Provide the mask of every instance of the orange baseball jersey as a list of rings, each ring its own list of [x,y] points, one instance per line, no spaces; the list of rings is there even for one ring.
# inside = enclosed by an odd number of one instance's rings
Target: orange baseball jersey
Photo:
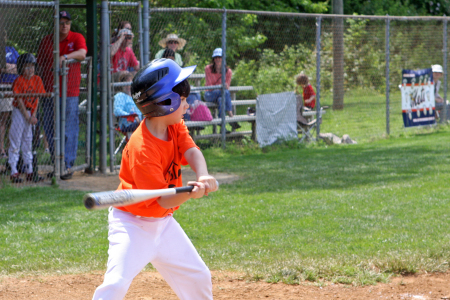
[[[146,127],[144,119],[132,135],[129,141],[122,152],[122,158],[119,176],[121,182],[117,190],[126,189],[162,189],[182,186],[181,165],[186,165],[188,164],[184,156],[185,151],[194,147],[198,148],[192,139],[187,128],[182,120],[177,124],[168,126],[168,141],[161,140],[153,136]],[[159,198],[154,198],[132,205],[117,208],[121,210],[126,211],[138,216],[162,218],[178,209],[179,207],[168,209],[163,208],[156,202]]]
[[[25,79],[23,76],[19,76],[14,82],[12,87],[12,91],[16,94],[33,93],[40,93],[44,94],[46,92],[43,85],[42,81],[40,77],[35,75],[29,79]],[[24,100],[25,107],[30,110],[32,115],[37,108],[38,102],[39,97],[33,96],[31,97],[15,97],[13,103],[14,106],[18,108],[18,99],[20,98]]]

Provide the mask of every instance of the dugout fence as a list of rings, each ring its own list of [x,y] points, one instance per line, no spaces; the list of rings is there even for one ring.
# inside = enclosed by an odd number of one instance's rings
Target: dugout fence
[[[403,125],[400,86],[402,69],[425,69],[436,63],[442,65],[444,69],[440,93],[446,100],[448,80],[448,17],[348,16],[193,8],[158,8],[149,6],[149,2],[113,2],[103,1],[97,7],[99,41],[96,49],[97,57],[87,59],[81,63],[82,75],[79,103],[79,136],[75,170],[89,169],[103,172],[114,172],[119,168],[124,135],[117,131],[117,119],[113,114],[115,92],[130,84],[117,82],[111,62],[111,43],[120,21],[130,22],[134,36],[131,48],[142,67],[163,49],[162,42],[170,34],[175,34],[186,42],[178,51],[184,66],[197,65],[195,73],[189,81],[195,98],[206,102],[205,67],[212,63],[212,54],[215,48],[224,48],[223,60],[233,73],[229,90],[232,103],[232,113],[238,119],[220,118],[217,102],[207,103],[214,118],[213,122],[190,123],[190,130],[200,147],[222,147],[234,143],[244,144],[258,142],[258,129],[275,141],[289,139],[304,141],[318,138],[321,133],[332,133],[340,137],[347,134],[354,140],[362,142],[390,135],[402,135],[406,130]],[[63,85],[54,78],[64,77],[64,70],[76,62],[70,62],[59,69],[58,27],[60,9],[69,10],[73,17],[71,30],[87,35],[86,7],[82,5],[64,5],[56,1],[43,2],[29,1],[0,1],[0,34],[0,63],[2,67],[1,98],[2,121],[1,134],[4,150],[9,149],[9,141],[12,82],[15,74],[8,71],[7,56],[31,53],[37,57],[41,40],[49,34],[54,34],[53,60],[45,62],[52,71],[52,78],[47,78],[37,70],[45,83],[52,80],[50,92],[40,97],[38,126],[34,126],[33,158],[45,183],[51,181],[45,176],[52,171],[57,178],[64,173],[65,127],[62,115],[65,91]],[[304,72],[316,93],[316,108],[305,115],[308,121],[316,119],[313,127],[302,130],[286,126],[288,134],[273,129],[284,128],[283,121],[298,122],[290,111],[293,107],[284,95],[301,94],[303,90],[296,85],[295,77]],[[3,181],[9,181],[10,169],[7,155],[0,157],[0,169]],[[47,150],[48,141],[43,127],[49,123],[53,124],[53,151]],[[258,113],[258,108],[272,111],[285,109],[281,118],[272,119]],[[43,112],[49,100],[55,107],[50,118]],[[222,82],[215,88],[220,90],[220,97],[226,99],[226,90]],[[438,122],[446,123],[445,104]],[[232,120],[237,120],[240,128],[232,130]],[[92,72],[95,68],[99,75],[93,79]],[[93,87],[98,87],[98,94],[92,95]],[[60,103],[57,96],[62,90]],[[310,138],[304,138],[307,130]]]

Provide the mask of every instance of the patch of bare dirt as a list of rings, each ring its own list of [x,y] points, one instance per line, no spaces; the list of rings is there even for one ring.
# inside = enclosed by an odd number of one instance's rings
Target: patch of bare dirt
[[[388,284],[380,284],[373,286],[356,287],[352,286],[330,284],[320,287],[306,283],[298,285],[288,285],[280,283],[274,284],[263,282],[250,282],[243,280],[241,274],[228,272],[212,271],[213,283],[213,293],[215,299],[247,299],[251,300],[264,299],[360,299],[450,299],[443,296],[450,294],[450,273],[425,274],[395,278]],[[89,273],[91,274],[52,276],[41,276],[16,278],[0,277],[0,299],[16,300],[23,299],[70,300],[91,299],[96,287],[102,283],[103,274]],[[134,280],[125,298],[127,300],[139,300],[162,299],[167,300],[178,299],[159,273],[153,272],[141,272]]]

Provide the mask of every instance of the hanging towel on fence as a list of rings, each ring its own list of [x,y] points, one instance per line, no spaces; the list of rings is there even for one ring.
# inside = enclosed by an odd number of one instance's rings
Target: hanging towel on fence
[[[290,140],[298,138],[297,127],[296,123],[297,119],[297,104],[294,92],[282,92],[284,93],[268,94],[259,95],[257,98],[256,130],[258,144],[262,147],[270,145],[279,140]]]

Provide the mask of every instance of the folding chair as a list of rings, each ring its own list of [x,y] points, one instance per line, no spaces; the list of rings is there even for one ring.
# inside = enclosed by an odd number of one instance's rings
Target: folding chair
[[[313,141],[317,140],[313,136],[313,132],[317,127],[317,119],[313,118],[316,116],[316,111],[308,109],[303,106],[303,102],[302,95],[296,95],[297,105],[297,129],[302,133],[302,137],[299,142],[301,142],[306,139]],[[321,113],[324,108],[329,108],[326,106],[321,107]],[[321,122],[321,115],[320,117],[320,124]]]
[[[115,148],[114,155],[116,156],[127,143],[129,140],[133,132],[126,132],[122,131],[118,124],[118,118],[125,118],[133,120],[136,116],[136,114],[132,114],[134,115],[116,117],[117,121],[115,125],[115,134],[120,137],[122,137],[120,142],[116,149]]]
[[[317,124],[317,119],[314,119],[308,122],[306,118],[301,115],[297,117],[297,128],[301,131],[302,135],[302,137],[299,142],[301,142],[307,138],[311,141],[314,141],[315,139],[313,136],[313,132],[311,131],[315,130]]]

